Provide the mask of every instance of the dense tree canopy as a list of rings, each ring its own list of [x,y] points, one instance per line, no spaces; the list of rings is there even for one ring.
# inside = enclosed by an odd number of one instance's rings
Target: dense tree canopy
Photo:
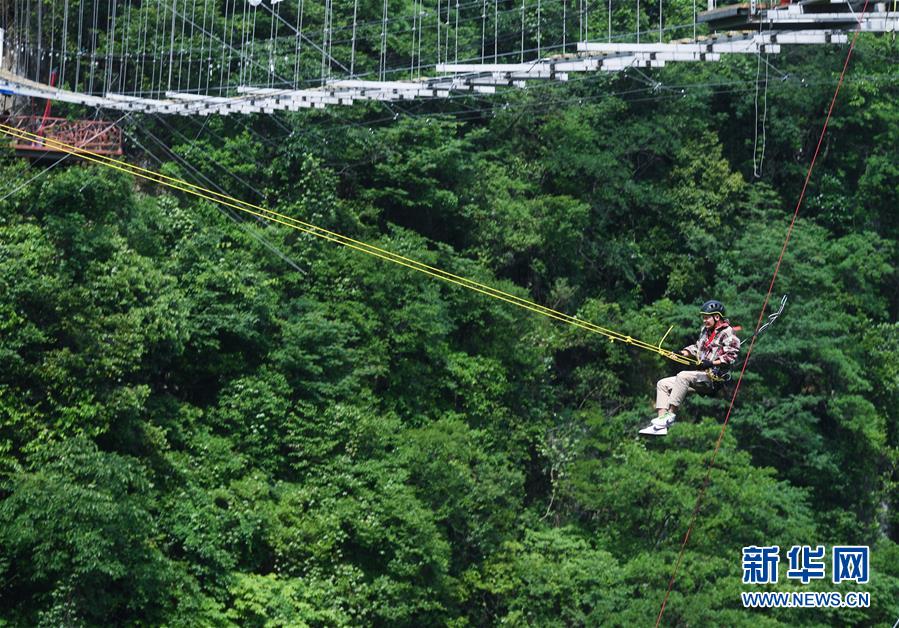
[[[68,160],[0,202],[0,625],[391,625],[647,625],[657,617],[727,406],[725,397],[691,397],[667,439],[640,441],[635,432],[650,418],[654,381],[676,370],[663,359],[279,226],[232,218],[210,203]],[[160,166],[173,175],[209,178],[231,193],[430,264],[651,341],[675,326],[665,345],[683,347],[698,331],[697,305],[711,296],[723,300],[745,338],[756,322],[843,56],[841,51],[803,50],[777,60],[787,78],[768,84],[767,144],[760,177],[753,176],[755,59],[660,69],[653,89],[628,76],[590,79],[458,105],[416,104],[393,119],[376,106],[264,117],[191,120],[132,119],[124,124],[132,138],[151,132],[172,148]],[[893,40],[862,38],[775,288],[792,296],[784,317],[757,343],[667,606],[665,625],[889,625],[899,614],[899,294],[896,270],[899,111]],[[869,544],[873,575],[868,585],[809,584],[809,589],[870,591],[870,609],[746,611],[741,603],[740,549],[750,545]],[[41,172],[3,154],[3,190]],[[132,142],[129,159],[154,159]]]

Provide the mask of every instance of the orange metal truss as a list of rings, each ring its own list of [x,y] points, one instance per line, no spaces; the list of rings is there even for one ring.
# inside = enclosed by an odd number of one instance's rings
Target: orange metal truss
[[[101,120],[71,120],[63,118],[36,116],[9,116],[3,121],[8,125],[44,138],[31,141],[20,139],[13,139],[13,147],[19,155],[26,156],[62,152],[47,145],[45,140],[54,140],[104,155],[123,155],[121,130],[115,123]]]

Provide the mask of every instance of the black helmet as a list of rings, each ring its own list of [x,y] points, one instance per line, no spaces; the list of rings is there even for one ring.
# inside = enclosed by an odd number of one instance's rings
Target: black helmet
[[[719,301],[715,300],[708,300],[701,307],[700,313],[704,315],[711,315],[718,314],[724,317],[726,314],[725,306]]]

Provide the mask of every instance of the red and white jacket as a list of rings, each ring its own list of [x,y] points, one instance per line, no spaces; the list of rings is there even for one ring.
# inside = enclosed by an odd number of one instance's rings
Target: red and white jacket
[[[720,360],[726,369],[737,360],[740,348],[740,341],[727,319],[719,321],[713,329],[702,328],[699,338],[696,343],[685,347],[684,350],[688,352],[694,357],[701,361],[707,359],[711,361]]]

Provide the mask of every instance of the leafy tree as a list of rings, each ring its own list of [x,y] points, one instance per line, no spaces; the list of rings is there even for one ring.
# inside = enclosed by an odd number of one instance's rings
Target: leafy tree
[[[87,439],[77,438],[47,446],[31,460],[30,468],[14,475],[5,484],[5,498],[0,504],[0,529],[4,578],[4,597],[10,601],[11,617],[22,623],[35,624],[41,614],[47,622],[102,624],[161,620],[170,605],[166,592],[175,585],[176,571],[159,547],[158,530],[152,516],[152,487],[141,465],[133,459],[100,451]]]

